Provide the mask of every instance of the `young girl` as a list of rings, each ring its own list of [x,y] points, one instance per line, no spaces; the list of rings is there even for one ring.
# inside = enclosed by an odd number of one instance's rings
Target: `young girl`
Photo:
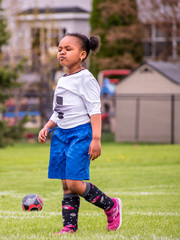
[[[108,230],[116,230],[120,227],[122,220],[122,207],[121,200],[117,198],[111,198],[106,195],[94,185],[83,180],[89,180],[89,170],[90,160],[94,160],[101,155],[101,123],[100,100],[100,91],[98,83],[90,72],[82,67],[82,63],[88,57],[90,50],[95,51],[99,48],[100,42],[98,36],[91,36],[90,39],[81,34],[75,33],[71,33],[62,38],[59,44],[57,56],[59,63],[67,69],[67,73],[59,79],[54,95],[53,106],[53,113],[50,119],[39,133],[38,139],[40,143],[44,143],[49,132],[55,129],[51,142],[50,156],[48,178],[61,179],[64,195],[62,203],[63,229],[55,234],[74,233],[78,228],[78,213],[80,202],[80,197],[102,209],[107,216]]]

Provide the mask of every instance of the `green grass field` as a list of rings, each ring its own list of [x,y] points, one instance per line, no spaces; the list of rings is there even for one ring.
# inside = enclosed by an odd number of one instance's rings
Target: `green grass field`
[[[60,181],[47,179],[47,174],[49,151],[49,144],[17,144],[13,147],[8,147],[4,149],[0,149],[0,239],[21,240],[36,239],[41,240],[56,239],[91,240],[102,239],[106,240],[129,239],[137,240],[141,239],[146,240],[171,240],[180,239],[180,145],[140,145],[109,143],[107,142],[102,144],[102,154],[100,158],[91,163],[91,181],[108,195],[121,198],[123,205],[123,222],[121,228],[116,232],[108,232],[106,229],[106,217],[103,211],[81,199],[81,205],[79,215],[79,229],[77,233],[73,235],[53,236],[51,235],[62,228],[61,202],[62,198],[62,190]],[[21,205],[22,198],[29,193],[36,193],[40,195],[45,203],[42,212],[23,212]]]

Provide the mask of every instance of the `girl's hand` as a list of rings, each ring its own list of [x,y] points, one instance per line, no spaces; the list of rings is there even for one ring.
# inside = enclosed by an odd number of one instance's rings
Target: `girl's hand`
[[[48,133],[48,129],[49,128],[45,127],[44,128],[40,130],[38,138],[39,143],[44,143],[46,140]]]
[[[39,133],[38,139],[39,143],[44,143],[46,140],[48,133],[49,129],[53,128],[57,126],[56,123],[51,120],[49,120],[44,127],[44,128],[41,129]]]
[[[88,154],[91,155],[88,157],[92,160],[95,160],[97,158],[101,155],[101,144],[100,140],[93,139],[90,144],[89,150]]]

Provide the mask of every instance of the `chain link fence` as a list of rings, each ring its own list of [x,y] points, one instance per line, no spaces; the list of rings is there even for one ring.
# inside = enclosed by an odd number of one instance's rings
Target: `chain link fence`
[[[116,141],[120,142],[124,141],[133,142],[142,142],[173,143],[180,143],[180,94],[169,95],[163,94],[151,94],[147,95],[116,95],[116,126],[115,137]]]

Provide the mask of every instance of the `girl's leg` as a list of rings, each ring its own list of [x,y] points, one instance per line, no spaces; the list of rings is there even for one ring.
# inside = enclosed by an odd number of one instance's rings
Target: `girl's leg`
[[[103,209],[105,212],[107,216],[108,225],[107,228],[109,230],[117,230],[120,226],[122,222],[122,204],[120,199],[116,198],[111,198],[109,197],[100,190],[94,185],[88,182],[70,180],[66,180],[66,183],[68,187],[68,189],[74,193],[78,194],[82,197],[87,201],[98,207]]]
[[[62,180],[62,183],[64,194],[62,202],[62,207],[63,225],[63,229],[59,232],[55,234],[70,233],[74,233],[78,228],[78,214],[80,203],[80,199],[78,195],[74,193],[71,192],[68,188],[66,182],[66,180]]]
[[[101,208],[106,211],[111,209],[113,207],[114,203],[112,199],[105,194],[94,185],[88,182],[79,181],[71,180],[66,180],[66,183],[70,191],[79,195],[84,198],[85,198],[85,200]]]

